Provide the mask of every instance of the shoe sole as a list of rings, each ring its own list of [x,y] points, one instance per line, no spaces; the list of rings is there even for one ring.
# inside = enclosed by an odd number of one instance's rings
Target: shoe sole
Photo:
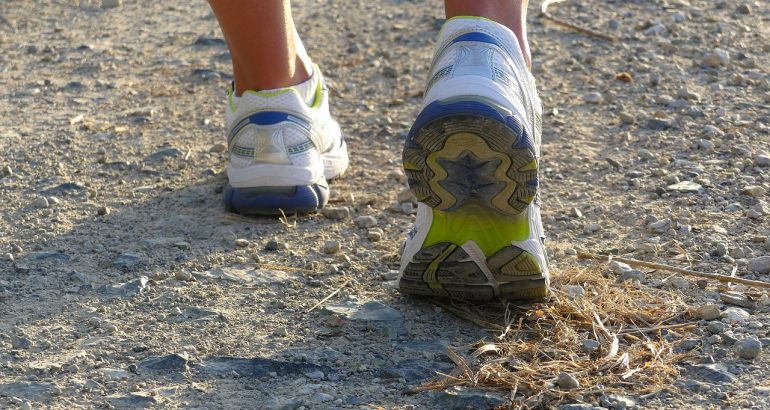
[[[547,280],[537,259],[527,251],[512,245],[511,241],[523,241],[529,237],[528,207],[538,193],[537,162],[534,142],[517,119],[504,109],[489,102],[470,97],[434,102],[425,108],[416,121],[405,143],[403,161],[410,188],[418,200],[433,208],[433,223],[421,249],[406,266],[399,282],[400,290],[411,294],[452,297],[470,300],[488,300],[498,297],[508,299],[540,299],[547,295]],[[461,245],[472,242],[484,253],[484,258],[469,255]]]
[[[329,187],[325,184],[316,184],[304,186],[236,188],[232,187],[228,184],[224,191],[224,202],[226,210],[246,216],[274,216],[311,213],[321,208],[328,202],[329,194]]]

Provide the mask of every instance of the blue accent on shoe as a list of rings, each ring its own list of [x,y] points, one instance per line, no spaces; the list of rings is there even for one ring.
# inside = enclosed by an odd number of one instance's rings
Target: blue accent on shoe
[[[228,143],[231,143],[233,138],[238,134],[242,128],[249,124],[259,125],[261,126],[278,124],[287,121],[291,122],[307,130],[311,129],[309,123],[304,119],[284,112],[272,111],[263,111],[252,114],[240,121],[231,131],[228,137]]]
[[[476,115],[486,117],[504,124],[513,131],[519,137],[513,146],[516,148],[530,148],[534,146],[533,142],[519,120],[515,117],[510,115],[505,115],[493,106],[474,100],[463,100],[453,99],[446,102],[439,100],[432,102],[421,111],[407,135],[407,142],[410,142],[415,133],[422,128],[429,122],[441,118],[458,115]]]
[[[324,184],[314,184],[309,186],[279,187],[235,188],[228,185],[224,191],[224,201],[226,208],[230,211],[244,215],[271,216],[281,215],[281,211],[286,214],[305,213],[313,212],[321,208],[329,201],[329,188]]]
[[[499,47],[503,47],[499,41],[493,37],[487,34],[479,32],[471,32],[459,36],[452,40],[451,44],[465,41],[476,42],[481,42],[495,45]]]

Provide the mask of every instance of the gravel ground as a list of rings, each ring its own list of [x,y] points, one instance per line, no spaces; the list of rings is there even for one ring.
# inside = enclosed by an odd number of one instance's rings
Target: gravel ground
[[[506,404],[505,394],[483,396],[470,390],[403,394],[438,371],[446,373],[455,368],[443,350],[494,336],[423,299],[404,297],[393,288],[401,243],[414,218],[400,163],[401,143],[419,108],[422,88],[443,15],[437,1],[306,0],[293,2],[306,46],[331,83],[333,111],[348,136],[352,162],[347,175],[332,184],[332,204],[324,213],[281,220],[244,218],[225,213],[221,200],[224,177],[224,96],[231,73],[227,48],[205,2],[127,0],[117,7],[102,7],[117,1],[1,1],[0,18],[0,149],[0,408],[374,408],[482,408]],[[534,67],[545,109],[542,169],[544,222],[555,276],[582,264],[573,255],[584,250],[680,265],[706,272],[728,274],[770,282],[770,9],[765,1],[600,1],[557,4],[552,13],[617,37],[613,43],[544,23],[532,3],[530,35]],[[644,285],[671,288],[687,299],[702,319],[692,337],[678,342],[679,349],[696,352],[665,393],[643,396],[585,396],[583,407],[770,408],[769,308],[768,294],[736,286],[727,296],[714,285],[649,271]],[[338,288],[342,289],[321,307],[310,308]]]

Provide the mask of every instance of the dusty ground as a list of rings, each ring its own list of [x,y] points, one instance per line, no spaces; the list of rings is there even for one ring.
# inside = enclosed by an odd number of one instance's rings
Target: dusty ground
[[[5,1],[0,6],[0,168],[0,408],[152,407],[181,408],[476,408],[506,403],[495,399],[437,393],[403,394],[437,372],[450,372],[455,367],[444,353],[444,345],[459,346],[495,336],[425,300],[401,296],[392,287],[400,245],[414,218],[397,200],[405,185],[400,169],[401,141],[415,116],[442,15],[438,1],[296,1],[296,16],[308,50],[331,82],[333,110],[347,134],[353,163],[347,175],[333,184],[333,207],[349,207],[350,218],[334,219],[332,213],[280,220],[243,218],[227,214],[222,205],[224,96],[230,73],[228,51],[205,2],[127,0],[117,8],[102,8],[99,1]],[[544,104],[543,211],[554,275],[563,275],[570,268],[603,269],[575,260],[576,251],[605,252],[728,275],[735,265],[738,276],[770,282],[770,110],[770,9],[766,1],[598,1],[558,4],[553,13],[620,38],[614,43],[568,31],[539,20],[535,1],[530,16],[534,69]],[[736,289],[756,300],[739,309],[721,300],[714,283],[702,290],[692,281],[648,271],[643,286],[666,286],[695,308],[716,303],[724,318],[704,321],[678,347],[695,353],[664,393],[607,400],[600,386],[578,401],[598,406],[770,408],[770,356],[765,348],[753,360],[738,357],[751,342],[770,344],[768,302],[758,290]],[[366,226],[356,217],[373,215],[382,240]],[[330,255],[321,251],[326,240],[339,241],[341,252]],[[347,282],[341,291],[319,308],[307,310]],[[724,316],[742,308],[747,317]]]

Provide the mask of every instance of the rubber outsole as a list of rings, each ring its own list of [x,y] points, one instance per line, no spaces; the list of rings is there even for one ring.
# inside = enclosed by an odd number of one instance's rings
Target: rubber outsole
[[[279,216],[283,214],[302,214],[314,212],[321,208],[328,202],[329,194],[329,187],[324,184],[315,184],[306,186],[237,188],[227,185],[223,193],[223,197],[226,210],[246,216]]]
[[[399,280],[399,289],[404,293],[429,296],[451,297],[466,300],[485,301],[497,298],[519,300],[540,300],[548,293],[547,273],[536,257],[511,243],[529,238],[529,220],[527,210],[538,193],[538,164],[534,142],[520,122],[504,109],[492,103],[471,97],[461,97],[450,101],[437,101],[427,106],[418,117],[405,142],[403,160],[410,188],[418,200],[433,208],[432,225],[420,249],[404,267]],[[484,255],[484,260],[472,257],[462,246],[471,241]]]
[[[420,116],[432,116],[430,120],[418,118],[406,141],[403,153],[403,162],[409,185],[417,200],[439,211],[453,211],[470,201],[477,201],[503,214],[516,215],[524,211],[535,198],[538,188],[537,160],[533,141],[525,130],[515,118],[486,103],[475,101],[457,101],[445,103],[435,102],[424,109]]]

